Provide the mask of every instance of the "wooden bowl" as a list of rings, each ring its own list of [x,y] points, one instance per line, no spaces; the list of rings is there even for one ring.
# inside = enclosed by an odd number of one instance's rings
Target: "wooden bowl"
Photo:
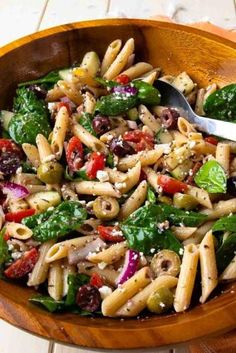
[[[18,82],[29,80],[41,76],[54,69],[66,67],[80,60],[86,51],[96,50],[101,57],[106,47],[113,39],[120,38],[125,40],[131,37],[135,38],[137,60],[141,59],[163,68],[164,73],[176,74],[184,70],[200,85],[207,85],[212,82],[216,82],[221,85],[236,81],[236,45],[230,41],[202,31],[183,26],[154,21],[122,19],[118,20],[103,20],[70,24],[57,27],[22,38],[0,49],[0,108],[7,108],[11,106],[11,98]],[[229,285],[224,293],[203,305],[198,305],[185,313],[162,316],[154,316],[144,320],[130,319],[124,321],[106,318],[99,318],[93,319],[71,314],[50,314],[28,302],[28,298],[35,293],[32,289],[22,287],[13,283],[0,281],[0,316],[7,321],[19,327],[44,337],[67,343],[90,347],[117,349],[140,348],[148,348],[174,344],[225,332],[236,327],[236,307],[235,284]]]

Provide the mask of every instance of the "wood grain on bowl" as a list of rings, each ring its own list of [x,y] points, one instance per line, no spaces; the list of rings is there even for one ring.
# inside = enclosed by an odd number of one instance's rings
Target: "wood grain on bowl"
[[[236,44],[211,34],[207,34],[198,30],[183,26],[154,21],[123,19],[125,20],[104,20],[71,24],[54,28],[28,36],[0,49],[0,108],[9,108],[17,83],[41,76],[52,70],[68,66],[81,59],[84,53],[89,50],[96,50],[101,56],[109,42],[117,38],[125,40],[131,37],[135,37],[137,60],[141,59],[163,68],[164,73],[175,74],[184,70],[188,72],[199,85],[205,86],[212,82],[216,82],[221,85],[236,81]],[[0,316],[7,321],[15,325],[38,335],[60,341],[90,347],[118,349],[155,347],[174,344],[226,332],[236,327],[236,284],[230,284],[222,295],[212,299],[203,305],[198,305],[185,313],[162,316],[153,316],[144,320],[130,319],[124,321],[106,318],[89,318],[71,314],[50,314],[28,302],[28,298],[35,292],[31,289],[22,287],[12,283],[0,281]]]

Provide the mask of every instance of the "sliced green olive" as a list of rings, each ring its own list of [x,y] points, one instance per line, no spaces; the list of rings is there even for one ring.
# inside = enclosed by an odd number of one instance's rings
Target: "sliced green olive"
[[[159,196],[158,199],[159,202],[164,203],[168,205],[172,205],[172,199],[170,197],[166,196]]]
[[[63,174],[64,171],[62,165],[55,161],[48,161],[50,162],[45,162],[40,165],[37,171],[37,175],[40,180],[45,183],[50,184],[55,184],[60,182],[62,178]]]
[[[177,276],[180,271],[180,269],[181,261],[179,257],[174,251],[170,250],[161,250],[152,258],[150,266],[153,272],[156,277],[163,275],[166,275]]]
[[[113,219],[114,218],[118,215],[120,207],[118,202],[115,198],[107,196],[98,196],[93,203],[93,210],[95,214],[95,215],[98,219],[109,220]]]
[[[154,292],[150,295],[147,301],[147,308],[152,312],[157,314],[161,314],[166,312],[170,310],[173,304],[174,297],[173,294],[169,288],[165,287],[161,287]]]
[[[187,210],[195,209],[198,204],[198,200],[197,202],[196,198],[191,195],[184,194],[180,193],[175,193],[173,197],[173,203],[175,207],[180,208]]]

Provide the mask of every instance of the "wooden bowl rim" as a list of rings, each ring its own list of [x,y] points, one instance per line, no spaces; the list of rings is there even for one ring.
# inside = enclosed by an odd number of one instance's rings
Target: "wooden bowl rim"
[[[162,330],[182,328],[184,331],[184,326],[191,324],[192,328],[192,332],[185,335],[185,333],[177,337],[172,338],[168,344],[174,344],[200,338],[209,335],[221,333],[236,327],[236,315],[227,321],[215,320],[217,316],[219,319],[226,310],[233,314],[236,310],[236,297],[234,293],[236,289],[236,283],[233,283],[230,290],[220,296],[220,299],[214,298],[203,305],[199,305],[184,313],[161,317],[152,317],[137,324],[137,319],[130,319],[123,321],[107,318],[98,318],[92,319],[69,314],[50,314],[36,307],[31,304],[27,305],[15,301],[11,298],[6,298],[0,291],[0,317],[12,324],[22,328],[28,332],[33,333],[42,337],[73,344],[67,336],[59,338],[55,336],[53,330],[48,332],[40,327],[21,324],[14,319],[13,316],[24,315],[28,317],[32,316],[39,324],[43,318],[54,324],[60,332],[60,327],[76,327],[78,331],[85,328],[89,329],[93,329],[93,334],[112,335],[116,335],[123,334],[130,335],[134,338],[138,333],[145,333],[149,330],[161,337]],[[19,47],[26,45],[33,41],[63,32],[84,28],[106,26],[142,26],[164,28],[193,33],[219,43],[231,48],[236,49],[236,43],[200,29],[192,28],[188,26],[154,20],[132,19],[106,19],[100,20],[77,22],[54,27],[32,34],[16,40],[0,48],[0,57]],[[104,345],[102,341],[95,343],[90,341],[91,338],[76,341],[83,346],[98,348],[112,349],[133,348],[148,348],[158,346],[158,343],[147,344],[140,346],[137,341],[125,346],[120,342],[116,342],[116,346]],[[202,320],[209,320],[211,324],[206,333],[201,326]],[[7,316],[4,310],[5,305],[13,315]],[[214,313],[211,309],[213,303],[214,309]],[[73,316],[74,322],[70,323]]]

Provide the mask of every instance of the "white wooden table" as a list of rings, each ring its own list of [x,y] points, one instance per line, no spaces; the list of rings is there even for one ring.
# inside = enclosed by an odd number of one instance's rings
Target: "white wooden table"
[[[148,18],[155,15],[163,15],[172,17],[176,22],[187,23],[202,21],[209,21],[215,24],[229,29],[236,28],[236,1],[232,0],[141,0],[32,0],[0,0],[0,46],[4,45],[18,38],[33,32],[53,26],[76,21],[102,18],[109,17],[121,17]],[[69,347],[42,339],[26,333],[11,326],[0,320],[0,353],[82,353],[82,349]],[[188,353],[187,347],[172,350],[173,353]],[[170,350],[163,350],[162,353],[168,353]]]

